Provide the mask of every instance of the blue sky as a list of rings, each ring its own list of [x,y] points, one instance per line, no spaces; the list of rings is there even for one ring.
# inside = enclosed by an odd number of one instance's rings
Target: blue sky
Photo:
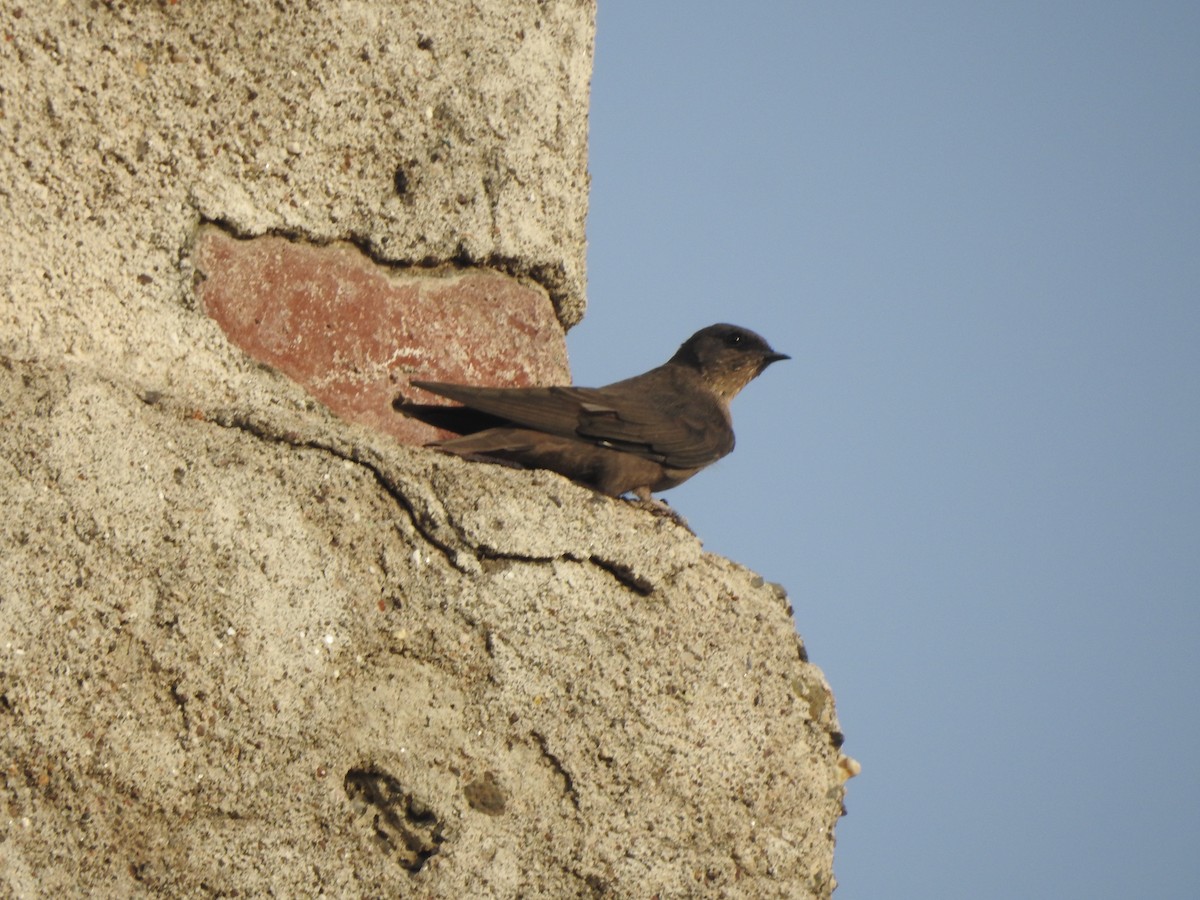
[[[863,762],[837,833],[838,898],[1179,898],[1200,896],[1200,496],[1200,3],[642,3],[600,0],[592,106],[588,316],[568,337],[576,382],[602,385],[663,362],[693,330],[720,320],[752,327],[793,360],[775,365],[734,402],[738,450],[665,498],[688,518],[709,549],[739,561],[788,588],[812,657],[833,683],[849,753]]]

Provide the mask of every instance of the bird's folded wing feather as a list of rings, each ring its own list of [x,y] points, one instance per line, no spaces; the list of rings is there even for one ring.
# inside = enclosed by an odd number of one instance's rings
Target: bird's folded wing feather
[[[433,382],[413,381],[413,385],[522,426],[561,436],[578,437],[659,461],[670,467],[684,469],[704,466],[727,454],[733,447],[732,432],[727,428],[707,424],[703,416],[689,414],[686,409],[674,408],[655,392],[630,390],[626,383],[619,392],[608,388],[558,387],[538,388],[486,388]]]
[[[563,436],[574,436],[578,426],[579,414],[579,401],[558,395],[559,388],[491,388],[423,381],[411,381],[414,386],[457,401],[472,408],[532,429]]]

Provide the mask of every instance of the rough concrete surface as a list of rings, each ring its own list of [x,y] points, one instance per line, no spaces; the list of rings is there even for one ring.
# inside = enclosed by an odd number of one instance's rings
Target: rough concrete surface
[[[0,893],[14,896],[827,897],[832,890],[833,835],[847,771],[830,693],[819,671],[805,659],[783,591],[718,557],[673,523],[548,474],[475,464],[400,445],[381,432],[336,418],[292,381],[241,352],[200,306],[192,251],[205,220],[245,236],[276,234],[315,244],[349,241],[382,265],[413,264],[405,276],[440,278],[449,267],[503,276],[541,292],[567,326],[582,312],[586,107],[594,9],[584,2],[65,3],[0,6],[0,325],[0,780]]]
[[[202,219],[217,221],[242,234],[285,233],[315,241],[352,240],[386,263],[484,263],[529,277],[546,288],[568,328],[583,314],[586,207],[586,121],[593,11],[587,0],[524,3],[501,0],[412,2],[278,3],[265,2],[99,3],[71,0],[60,4],[1,4],[0,200],[7,244],[3,262],[3,351],[16,356],[61,355],[191,383],[228,384],[241,391],[219,334],[206,323],[178,315],[191,296],[190,244]]]
[[[0,369],[3,477],[8,509],[0,534],[8,558],[0,577],[5,818],[0,870],[17,895],[262,893],[452,897],[681,896],[827,896],[834,824],[842,799],[833,703],[818,669],[804,662],[784,596],[749,572],[702,551],[697,540],[670,522],[544,473],[524,473],[401,448],[381,449],[371,434],[307,409],[197,411],[68,369],[10,362]]]

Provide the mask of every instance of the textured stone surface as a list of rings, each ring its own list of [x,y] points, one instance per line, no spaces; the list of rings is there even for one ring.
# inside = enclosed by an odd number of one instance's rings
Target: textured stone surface
[[[6,562],[0,573],[0,725],[5,759],[0,873],[16,894],[206,893],[546,897],[699,893],[753,897],[826,896],[831,888],[832,830],[843,798],[832,699],[818,669],[804,661],[785,597],[749,572],[702,551],[697,540],[668,521],[545,473],[520,472],[397,447],[297,403],[262,411],[217,408],[204,413],[78,372],[7,361],[0,369],[0,479],[9,510],[0,529]]]
[[[336,418],[294,382],[239,350],[201,307],[192,259],[204,219],[247,237],[272,232],[317,245],[348,239],[382,264],[487,268],[542,291],[566,325],[582,310],[585,112],[593,10],[589,3],[432,2],[99,4],[70,1],[0,9],[0,222],[7,241],[0,259],[0,652],[0,893],[17,896],[365,896],[480,897],[666,896],[827,897],[832,889],[832,850],[845,773],[831,697],[819,671],[804,660],[782,592],[732,563],[704,553],[694,536],[625,503],[597,496],[554,475],[463,463]]]
[[[278,232],[320,242],[349,239],[382,261],[401,264],[481,263],[528,277],[547,291],[566,327],[580,319],[584,305],[587,100],[590,78],[593,5],[587,0],[523,3],[481,0],[466,7],[454,0],[313,4],[268,2],[98,3],[70,0],[60,4],[4,4],[0,45],[0,185],[5,247],[0,259],[0,353],[20,357],[59,354],[155,380],[252,391],[221,334],[200,318],[179,316],[179,306],[193,300],[189,243],[205,218],[247,236]]]
[[[433,428],[394,412],[391,402],[414,378],[506,386],[571,383],[563,332],[543,291],[503,273],[475,269],[434,272],[410,269],[393,272],[376,264],[355,247],[345,244],[322,247],[271,236],[239,241],[214,226],[203,227],[194,250],[200,304],[240,348],[288,375],[340,416],[390,434],[407,443],[422,444],[438,436]]]

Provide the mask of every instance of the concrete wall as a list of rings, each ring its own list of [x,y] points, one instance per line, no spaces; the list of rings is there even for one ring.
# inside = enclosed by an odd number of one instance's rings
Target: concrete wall
[[[594,10],[588,2],[80,3],[0,5],[0,497],[0,882],[15,896],[331,895],[336,896],[829,896],[833,843],[847,769],[828,686],[804,656],[783,590],[718,557],[674,524],[547,474],[476,465],[399,444],[385,403],[412,372],[534,383],[567,377],[561,334],[583,314],[587,99]]]

